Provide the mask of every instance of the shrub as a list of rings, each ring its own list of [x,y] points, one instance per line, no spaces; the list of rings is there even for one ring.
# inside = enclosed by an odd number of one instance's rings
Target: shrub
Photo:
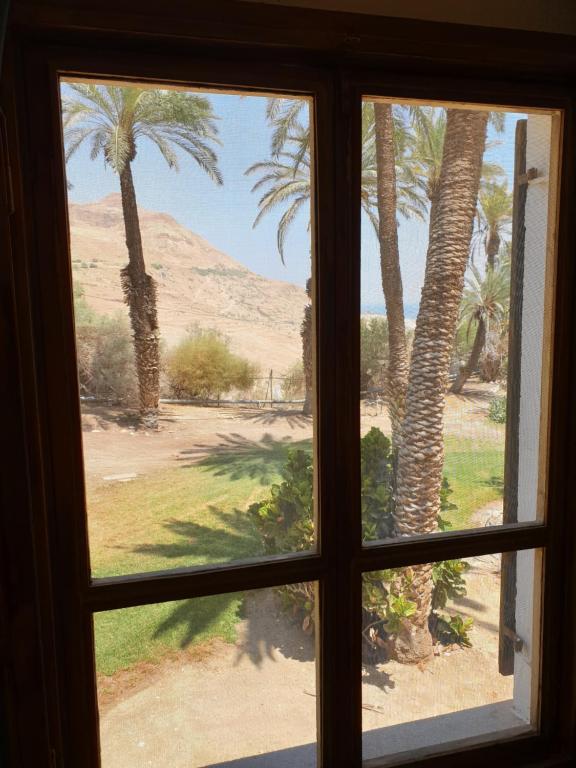
[[[243,390],[248,389],[257,373],[257,367],[247,360],[231,352],[227,341],[214,331],[204,331],[194,330],[168,354],[166,373],[172,392],[178,397],[200,398],[219,397],[233,389]]]
[[[87,304],[82,290],[78,289],[74,296],[75,314],[76,348],[79,383],[81,394],[99,399],[112,400],[128,404],[136,402],[137,396],[137,381],[134,357],[133,342],[128,319],[120,313],[112,317],[99,315]]]
[[[271,487],[269,497],[250,506],[249,513],[261,535],[267,555],[311,550],[314,542],[313,515],[313,479],[312,456],[304,450],[290,450],[279,482]],[[361,440],[362,489],[361,494],[363,539],[387,538],[393,536],[393,457],[390,441],[378,428],[372,428]],[[374,648],[390,648],[390,636],[397,632],[402,621],[414,613],[415,605],[403,595],[404,569],[390,569],[363,574],[364,639]],[[438,612],[446,606],[448,599],[466,594],[464,575],[469,567],[462,559],[438,562],[433,565],[433,597],[430,627],[438,641],[469,644],[468,631],[471,625],[467,620],[455,621],[456,617],[444,616]],[[310,631],[313,626],[314,593],[310,585],[293,585],[279,588],[283,600],[302,620],[303,629]],[[444,477],[441,492],[441,511],[445,513],[456,508],[449,500],[451,491],[448,480]],[[439,525],[443,530],[451,526],[439,516]]]
[[[488,413],[488,418],[494,422],[499,423],[506,423],[506,413],[507,407],[506,396],[494,398],[489,404]]]
[[[386,366],[388,361],[388,332],[387,319],[382,317],[373,317],[369,318],[361,318],[360,333],[361,377],[361,389],[366,390],[383,387]]]

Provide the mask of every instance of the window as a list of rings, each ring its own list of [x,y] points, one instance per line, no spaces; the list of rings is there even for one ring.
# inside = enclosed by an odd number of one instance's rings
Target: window
[[[19,118],[43,170],[21,193],[35,214],[26,224],[37,353],[41,448],[47,463],[45,494],[64,766],[324,766],[484,763],[519,765],[548,756],[566,721],[570,693],[552,650],[565,615],[559,593],[571,574],[565,550],[569,508],[556,483],[567,467],[558,395],[563,393],[568,258],[566,165],[571,138],[571,103],[561,91],[540,97],[521,86],[483,82],[470,70],[460,82],[442,76],[373,71],[358,62],[337,73],[321,55],[305,66],[298,55],[256,49],[253,60],[228,47],[190,53],[186,46],[101,51],[89,41],[85,52],[64,43],[29,54]]]

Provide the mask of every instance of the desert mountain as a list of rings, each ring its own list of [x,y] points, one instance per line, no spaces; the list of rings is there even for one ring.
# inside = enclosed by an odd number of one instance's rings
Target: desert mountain
[[[219,331],[229,339],[233,350],[258,364],[265,375],[271,367],[279,375],[301,358],[300,327],[307,298],[302,288],[290,283],[268,279],[253,272],[229,256],[219,251],[204,239],[179,224],[168,214],[138,209],[147,269],[157,282],[159,321],[162,338],[170,346],[177,342],[191,325]],[[95,310],[102,314],[127,313],[120,286],[120,270],[127,262],[120,194],[112,194],[95,203],[69,205],[72,261],[75,280],[82,286],[87,303]]]

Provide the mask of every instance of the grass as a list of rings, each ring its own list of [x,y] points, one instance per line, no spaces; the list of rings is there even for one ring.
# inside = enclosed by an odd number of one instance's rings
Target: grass
[[[93,576],[100,577],[233,561],[263,554],[260,537],[244,512],[249,504],[264,497],[272,483],[278,480],[289,448],[310,448],[310,441],[299,443],[267,440],[255,443],[231,436],[222,450],[197,461],[191,460],[174,469],[161,470],[127,483],[107,483],[91,490],[88,501],[91,554]],[[94,619],[97,671],[108,676],[139,661],[154,661],[171,649],[186,648],[217,637],[229,642],[234,640],[243,596],[241,592],[217,596],[144,606],[96,614]]]
[[[310,442],[294,443],[269,439],[256,443],[231,435],[216,452],[199,459],[193,454],[177,468],[158,471],[128,483],[107,483],[90,491],[88,503],[93,576],[99,577],[232,561],[262,555],[260,538],[245,513],[249,504],[266,496],[270,485],[279,479],[289,447],[310,448]],[[95,627],[97,668],[100,673],[110,675],[139,661],[155,661],[171,650],[187,648],[218,637],[228,642],[234,641],[243,599],[242,592],[132,608],[96,614]],[[453,490],[451,500],[459,509],[444,516],[457,528],[469,527],[472,513],[502,495],[503,445],[495,441],[483,441],[451,437],[446,440],[445,473]]]
[[[471,517],[473,512],[480,509],[489,503],[502,497],[504,462],[504,444],[491,441],[482,441],[449,437],[445,443],[445,457],[444,474],[448,479],[453,492],[449,500],[457,505],[458,509],[445,515],[446,519],[452,523],[454,529],[461,529],[471,527]]]

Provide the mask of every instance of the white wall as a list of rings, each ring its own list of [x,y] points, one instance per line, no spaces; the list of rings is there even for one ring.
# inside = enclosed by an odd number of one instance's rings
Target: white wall
[[[551,229],[548,222],[552,214],[550,167],[553,117],[543,115],[529,115],[527,123],[526,169],[535,168],[539,176],[529,182],[526,203],[526,233],[525,240],[521,356],[518,490],[518,522],[530,522],[539,518],[542,512],[543,490],[540,475],[540,454],[547,448],[542,433],[542,400],[543,362],[545,351],[547,319],[546,292],[546,267]],[[538,635],[541,574],[536,566],[540,559],[531,551],[524,551],[517,554],[516,634],[525,642],[522,651],[515,654],[514,675],[514,707],[523,720],[529,720],[534,694],[532,687],[535,678],[533,665],[539,659]]]

